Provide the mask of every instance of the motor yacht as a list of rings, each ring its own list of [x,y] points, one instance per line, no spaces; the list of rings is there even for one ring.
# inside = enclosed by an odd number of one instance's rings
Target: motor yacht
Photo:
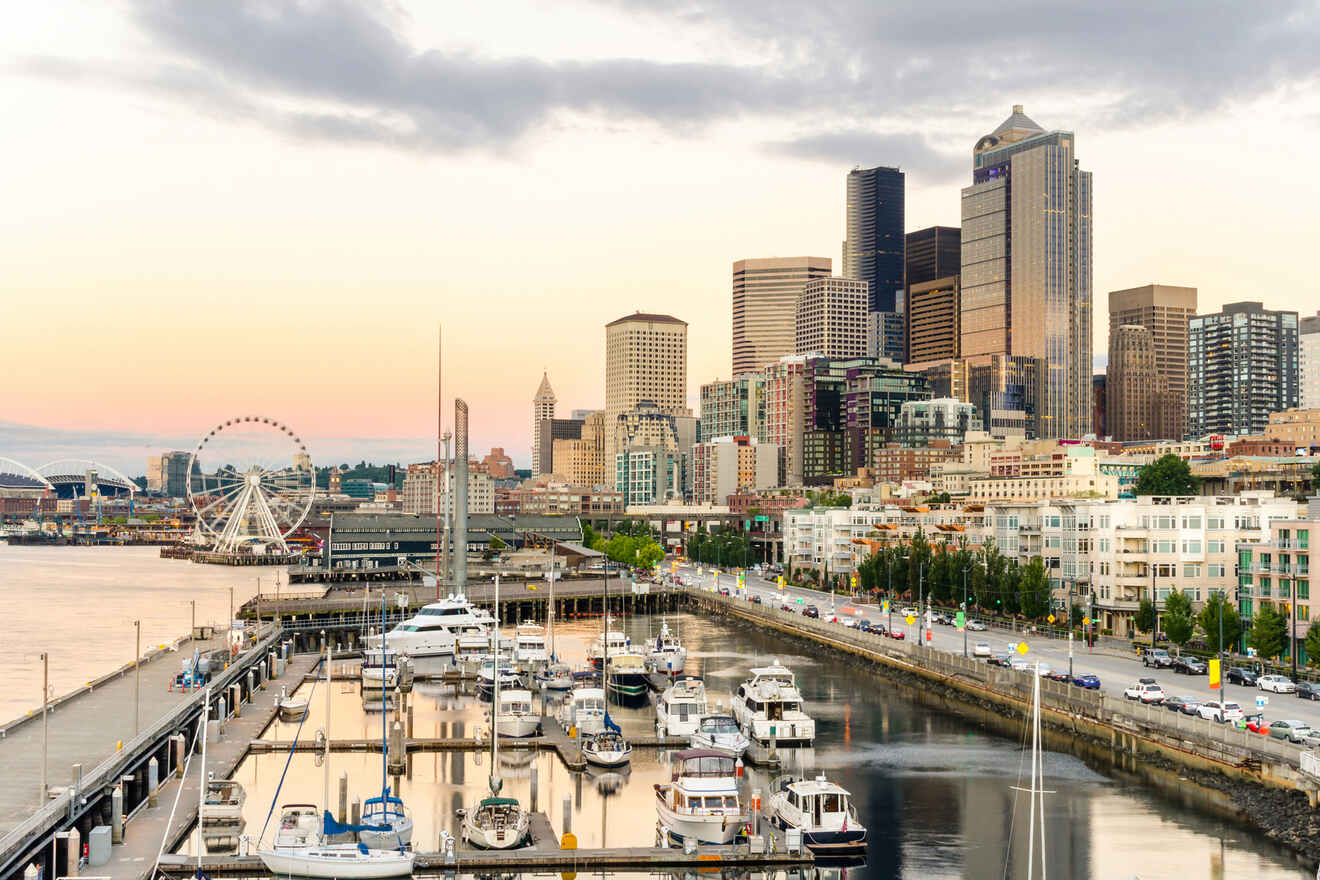
[[[236,824],[243,821],[243,814],[242,810],[246,795],[244,788],[238,781],[226,779],[208,779],[206,792],[200,815],[203,826]]]
[[[566,663],[552,663],[547,667],[536,673],[536,680],[540,686],[548,690],[557,691],[565,691],[571,689],[573,685],[573,678],[571,669]]]
[[[599,767],[617,767],[629,763],[631,755],[631,746],[618,730],[606,730],[605,732],[585,737],[582,744],[582,756],[588,762]]]
[[[750,743],[746,754],[754,761],[763,762],[773,759],[778,748],[808,746],[815,740],[815,721],[803,711],[803,698],[796,685],[793,673],[776,660],[769,666],[751,669],[751,678],[739,685],[734,697],[732,709],[743,733]]]
[[[866,828],[858,819],[848,791],[822,776],[811,779],[785,777],[775,780],[769,802],[771,823],[782,830],[797,829],[801,831],[804,844],[816,854],[838,854],[865,851],[867,836]]]
[[[540,716],[533,711],[532,695],[529,690],[519,689],[506,690],[501,689],[498,705],[491,707],[494,714],[494,727],[499,736],[512,737],[525,737],[534,735],[538,732],[540,724]]]
[[[477,679],[478,687],[482,694],[487,695],[493,694],[495,688],[496,670],[496,664],[493,658],[488,657],[482,661],[477,673]],[[512,665],[507,659],[501,658],[498,667],[499,688],[518,688],[521,683],[520,677]]]
[[[546,638],[545,629],[536,623],[524,623],[518,625],[515,630],[514,643],[514,657],[516,662],[526,669],[532,669],[541,667],[549,663],[549,653],[546,646]]]
[[[566,731],[576,724],[580,736],[605,732],[605,690],[597,687],[573,688],[559,709],[558,718],[561,727]]]
[[[458,634],[471,628],[483,630],[494,622],[489,613],[472,605],[466,598],[451,595],[442,600],[425,605],[412,617],[395,626],[385,637],[388,647],[413,657],[452,655],[455,651]]]
[[[699,721],[697,728],[688,739],[694,748],[707,748],[725,752],[736,758],[741,757],[747,750],[749,742],[742,732],[736,718],[729,714],[717,713],[703,716]]]
[[[609,694],[617,704],[628,706],[642,705],[646,702],[648,687],[646,662],[642,654],[634,649],[628,648],[617,654],[611,649],[608,660],[608,670],[606,686]]]
[[[683,671],[687,654],[677,635],[669,630],[667,623],[663,623],[661,629],[654,642],[650,643],[646,656],[646,663],[652,671],[664,674],[677,675]]]
[[[612,657],[622,653],[632,645],[627,635],[621,632],[610,630],[608,634],[608,646],[606,644],[606,634],[598,635],[593,643],[588,645],[586,652],[586,657],[590,665],[597,669],[601,669],[607,646],[608,654]]]
[[[309,706],[307,699],[292,698],[287,695],[286,689],[282,687],[278,704],[278,713],[281,721],[289,722],[300,721],[307,715]]]
[[[690,749],[674,754],[670,783],[654,785],[661,837],[666,844],[681,845],[689,838],[700,844],[721,845],[732,843],[744,830],[748,818],[741,806],[734,758],[723,752],[705,749]]]
[[[689,736],[697,731],[701,719],[708,711],[706,692],[704,684],[700,679],[686,678],[675,682],[660,695],[656,703],[657,729],[660,736]]]

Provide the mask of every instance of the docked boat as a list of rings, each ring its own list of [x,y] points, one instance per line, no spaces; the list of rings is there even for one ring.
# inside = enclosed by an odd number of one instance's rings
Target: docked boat
[[[454,654],[458,634],[472,628],[483,630],[494,621],[489,614],[473,605],[464,597],[451,595],[442,600],[425,605],[412,617],[395,626],[385,637],[390,648],[415,658]]]
[[[540,686],[546,689],[556,691],[564,691],[573,688],[573,678],[571,669],[566,663],[553,663],[536,674],[536,680]]]
[[[492,707],[494,718],[494,728],[499,736],[514,737],[525,737],[534,735],[538,732],[540,724],[540,716],[533,711],[532,695],[530,691],[521,689],[501,690],[498,704]]]
[[[566,732],[575,724],[581,736],[605,732],[605,690],[595,687],[573,688],[559,709],[558,719],[561,726]]]
[[[402,849],[410,846],[413,829],[413,821],[409,811],[400,798],[391,796],[387,787],[380,796],[369,798],[363,804],[361,823],[357,832],[359,841],[372,850]]]
[[[527,844],[530,836],[530,818],[516,799],[493,796],[483,799],[474,809],[462,811],[462,836],[470,845],[483,849],[515,849]]]
[[[866,828],[858,819],[848,791],[822,776],[810,780],[784,776],[774,781],[769,802],[771,823],[782,830],[796,829],[801,832],[804,844],[816,854],[844,854],[865,851],[867,838]]]
[[[304,699],[293,698],[288,696],[285,688],[281,688],[281,692],[278,707],[278,713],[281,721],[289,722],[300,721],[308,714],[308,701]]]
[[[226,825],[241,823],[243,819],[242,809],[246,796],[243,786],[235,780],[208,779],[205,795],[201,808],[200,821],[203,826]]]
[[[609,631],[608,635],[604,634],[597,636],[596,640],[587,646],[586,657],[591,666],[597,669],[601,669],[606,655],[617,656],[630,648],[631,644],[630,640],[626,634],[616,631]]]
[[[700,679],[687,678],[676,682],[664,691],[659,697],[656,704],[657,728],[661,736],[690,736],[697,731],[701,719],[708,711],[705,685]]]
[[[699,844],[722,845],[731,843],[744,831],[748,818],[741,806],[734,758],[723,752],[705,749],[693,749],[675,753],[670,784],[654,784],[661,836],[667,844],[681,845],[690,838]]]
[[[519,675],[508,660],[501,658],[497,675],[495,659],[487,657],[481,664],[477,672],[477,681],[480,691],[485,695],[490,695],[494,693],[497,677],[499,688],[518,688],[521,683]]]
[[[600,767],[618,767],[628,763],[631,756],[631,746],[617,729],[584,737],[582,745],[582,755],[587,762]]]
[[[415,856],[412,851],[388,850],[373,850],[355,843],[323,843],[323,832],[335,830],[338,826],[327,811],[322,818],[314,805],[292,804],[283,807],[273,847],[257,853],[267,870],[276,875],[328,878],[336,880],[366,880],[411,875]]]
[[[626,649],[618,654],[610,651],[606,686],[609,694],[619,705],[634,706],[645,704],[649,688],[645,660],[642,654],[634,649]]]
[[[394,649],[386,648],[372,648],[364,650],[360,672],[360,682],[364,695],[369,691],[380,693],[382,688],[391,692],[399,683],[399,671],[398,654]]]
[[[703,716],[699,721],[697,728],[690,736],[689,741],[693,747],[713,749],[727,753],[736,758],[741,757],[747,750],[749,742],[742,732],[736,718],[728,714],[718,713]]]
[[[549,664],[549,654],[547,649],[545,629],[536,623],[523,623],[516,626],[514,638],[514,660],[525,669],[533,669]]]
[[[733,712],[748,743],[747,755],[754,761],[764,762],[774,759],[778,748],[809,746],[814,742],[815,724],[813,719],[803,711],[803,698],[796,685],[793,673],[775,660],[770,666],[751,669],[752,677],[738,686],[733,702]]]
[[[678,675],[683,671],[687,654],[677,635],[669,630],[667,623],[663,623],[655,642],[651,643],[646,655],[647,665],[652,671],[670,675]]]

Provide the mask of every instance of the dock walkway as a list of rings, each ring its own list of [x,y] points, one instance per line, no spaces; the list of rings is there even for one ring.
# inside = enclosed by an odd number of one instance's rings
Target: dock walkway
[[[70,785],[73,764],[81,763],[87,772],[115,753],[118,747],[135,737],[135,692],[137,675],[131,664],[57,701],[58,705],[48,710],[48,783],[52,788]],[[0,740],[0,765],[5,771],[5,785],[0,788],[0,837],[14,829],[46,802],[46,794],[40,791],[43,729],[39,710],[29,722],[7,724]],[[224,636],[204,641],[182,640],[175,650],[153,651],[141,664],[140,730],[145,731],[186,699],[185,695],[168,687],[194,649],[206,651],[225,647]]]
[[[157,806],[141,808],[124,826],[124,843],[113,847],[110,862],[102,867],[86,869],[110,880],[137,880],[150,876],[163,841],[166,853],[180,844],[196,823],[199,789],[199,755],[194,754],[186,776],[181,780],[172,775],[159,787]],[[207,744],[206,771],[217,779],[228,778],[247,754],[251,742],[270,724],[278,710],[279,688],[273,683],[263,691],[258,691],[254,699],[240,707],[241,714],[226,721],[218,741]],[[289,669],[297,676],[309,671],[320,659],[316,654],[299,654],[291,658]],[[171,822],[170,813],[177,797],[179,806]],[[261,829],[247,829],[255,837]]]

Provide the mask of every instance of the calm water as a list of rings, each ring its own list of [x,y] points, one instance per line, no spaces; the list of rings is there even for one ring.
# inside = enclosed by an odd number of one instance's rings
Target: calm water
[[[777,657],[794,670],[818,724],[817,746],[796,755],[801,770],[823,772],[850,788],[871,835],[867,864],[845,873],[864,878],[1025,878],[1026,803],[1013,807],[1024,758],[1019,737],[1002,736],[910,701],[882,678],[824,657],[807,657],[748,625],[681,616],[681,634],[690,651],[689,671],[705,675],[712,702],[725,701],[750,667]],[[142,618],[144,646],[183,635],[189,624],[189,598],[198,600],[198,622],[223,621],[233,586],[236,604],[256,593],[256,577],[273,578],[273,571],[211,567],[157,558],[156,548],[10,548],[0,543],[0,611],[9,626],[0,651],[10,677],[0,696],[0,717],[12,717],[39,702],[40,650],[50,650],[53,689],[63,692],[132,658],[134,619]],[[1061,753],[1046,755],[1047,843],[1050,876],[1062,878],[1310,878],[1316,876],[1256,834]],[[652,844],[655,824],[652,784],[668,778],[664,754],[639,748],[626,773],[569,773],[552,754],[501,753],[500,766],[506,791],[528,801],[532,769],[538,777],[539,804],[559,833],[563,798],[570,798],[573,829],[583,846]],[[410,773],[396,783],[414,813],[417,846],[434,850],[441,830],[456,831],[455,810],[485,794],[490,767],[487,754],[437,753],[414,755]],[[442,686],[419,685],[414,696],[416,736],[468,736],[485,725],[485,703]],[[262,827],[285,765],[286,754],[249,757],[237,774],[247,787],[246,832],[255,839]],[[332,734],[335,738],[379,737],[380,715],[363,712],[355,684],[333,683]],[[365,798],[380,790],[380,755],[344,754],[331,755],[332,786],[347,771],[350,794]],[[310,754],[293,756],[278,801],[322,801],[323,773]],[[598,619],[561,625],[559,652],[579,662],[587,642],[600,630]],[[627,733],[653,729],[653,711],[614,709]],[[320,684],[302,735],[308,738],[323,724],[324,685]],[[636,641],[655,622],[636,617],[625,622]],[[275,724],[264,736],[289,741],[297,725]],[[765,787],[769,780],[751,769],[746,785]]]
[[[195,565],[187,561],[159,559],[159,547],[11,547],[0,541],[0,619],[6,624],[0,644],[0,667],[6,670],[6,686],[0,690],[0,720],[7,721],[41,704],[41,652],[48,652],[51,693],[58,696],[134,659],[136,619],[142,620],[142,651],[187,634],[191,619],[190,600],[196,600],[197,623],[222,623],[229,614],[229,588],[233,587],[235,608],[257,593],[258,576],[270,591],[276,569]]]

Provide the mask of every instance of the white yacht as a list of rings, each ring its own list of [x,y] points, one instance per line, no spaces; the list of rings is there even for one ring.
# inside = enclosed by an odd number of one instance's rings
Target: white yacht
[[[748,817],[741,807],[734,758],[725,753],[707,749],[691,749],[674,754],[671,783],[654,785],[661,836],[667,844],[681,845],[690,838],[701,844],[723,845],[733,842],[745,827]]]
[[[366,880],[411,875],[415,854],[411,851],[389,850],[371,850],[356,843],[326,844],[322,842],[323,827],[333,830],[334,826],[324,825],[315,805],[293,804],[283,807],[273,846],[269,849],[258,850],[258,855],[267,869],[274,875],[298,876],[342,880]]]
[[[246,796],[243,786],[237,780],[223,779],[208,779],[205,796],[201,811],[201,821],[204,826],[240,823],[243,819],[243,807]]]
[[[458,634],[470,629],[484,630],[494,623],[490,613],[473,605],[466,598],[451,595],[445,599],[425,605],[411,618],[397,625],[386,636],[388,647],[414,658],[454,654]]]
[[[494,728],[499,736],[512,737],[526,737],[536,734],[540,725],[540,716],[533,711],[532,695],[530,691],[521,689],[505,690],[501,689],[498,705],[492,707],[494,719]]]
[[[687,678],[675,682],[660,695],[656,703],[657,729],[661,736],[688,736],[696,732],[701,718],[707,713],[708,709],[705,687],[701,679]]]
[[[782,830],[797,829],[801,831],[804,844],[816,854],[838,854],[865,851],[867,838],[866,828],[858,819],[848,791],[822,776],[810,780],[782,777],[774,782],[769,802],[771,823]]]
[[[410,847],[414,824],[410,813],[401,799],[390,795],[388,787],[380,796],[369,798],[364,802],[358,834],[358,840],[372,850],[387,850],[402,849]]]
[[[597,669],[601,668],[606,651],[606,634],[597,636],[595,641],[588,645],[586,652],[586,657],[591,666]],[[630,647],[631,643],[629,638],[626,634],[616,631],[608,631],[608,652],[611,657],[622,653]]]
[[[736,758],[742,757],[750,744],[743,734],[736,718],[729,714],[717,713],[706,715],[700,719],[696,731],[691,734],[689,741],[693,747],[713,749],[727,753]]]
[[[492,694],[495,688],[496,672],[496,664],[494,659],[488,657],[482,661],[477,673],[477,681],[479,689],[485,694]],[[516,671],[507,659],[500,658],[498,670],[499,687],[504,688],[516,688],[521,684],[520,679]]]
[[[548,664],[550,659],[546,644],[546,636],[544,628],[534,623],[524,623],[516,626],[514,642],[514,659],[525,669],[536,668]]]
[[[647,665],[655,672],[672,675],[680,674],[684,669],[687,653],[676,634],[669,630],[667,623],[663,623],[655,641],[650,644],[646,655]]]
[[[747,754],[752,760],[760,762],[771,760],[778,748],[812,745],[815,735],[815,721],[803,711],[803,698],[796,686],[793,673],[776,660],[769,666],[751,669],[751,679],[740,684],[734,697],[732,709],[749,744]]]
[[[605,732],[585,737],[582,746],[582,754],[586,761],[599,767],[617,767],[629,763],[631,755],[631,746],[618,730],[608,730]]]
[[[377,648],[364,649],[360,673],[360,682],[364,693],[369,690],[379,694],[383,688],[391,692],[399,682],[399,673],[398,652],[391,648]]]
[[[587,735],[605,732],[605,691],[601,688],[593,688],[577,688],[568,693],[567,697],[559,709],[558,720],[566,732],[576,723],[580,735]]]

